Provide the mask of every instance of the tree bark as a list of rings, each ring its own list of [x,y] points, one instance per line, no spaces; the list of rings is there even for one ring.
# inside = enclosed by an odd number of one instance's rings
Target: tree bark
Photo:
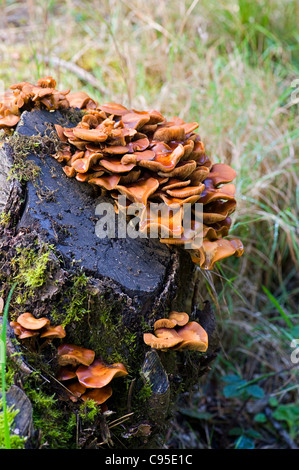
[[[54,340],[48,348],[37,342],[26,349],[20,344],[23,361],[49,379],[50,391],[60,397],[56,404],[70,415],[83,403],[66,400],[64,388],[55,378],[58,368],[56,352],[61,341],[95,350],[96,356],[108,363],[122,362],[129,372],[128,376],[112,381],[113,394],[107,403],[109,410],[114,412],[112,419],[104,412],[93,430],[93,438],[78,439],[83,447],[109,445],[131,448],[160,448],[164,443],[166,430],[181,390],[191,391],[201,375],[206,373],[217,352],[218,345],[214,315],[208,302],[198,305],[198,283],[201,279],[187,252],[163,245],[157,240],[142,238],[97,238],[95,231],[97,221],[96,208],[99,203],[112,201],[95,193],[93,188],[65,175],[60,164],[50,155],[55,150],[51,140],[55,122],[70,127],[74,126],[68,116],[57,111],[51,113],[41,110],[23,114],[12,141],[5,144],[0,153],[0,211],[2,215],[0,227],[0,287],[5,299],[12,282],[18,283],[10,311],[10,319],[15,319],[19,313],[29,311],[37,317],[47,316],[53,324],[64,323],[67,334],[65,340]],[[199,322],[209,333],[209,348],[207,353],[151,350],[143,341],[143,332],[152,330],[157,319],[166,317],[171,310],[184,311],[190,314],[190,319]],[[15,164],[14,175],[18,174],[16,163],[20,161],[20,149],[25,142],[30,151],[25,160],[39,169],[34,178],[25,182],[13,177],[7,182],[7,175]],[[109,425],[116,418],[126,417],[124,423],[116,426]],[[35,278],[27,281],[32,268]],[[34,146],[30,147],[30,141],[34,136]]]

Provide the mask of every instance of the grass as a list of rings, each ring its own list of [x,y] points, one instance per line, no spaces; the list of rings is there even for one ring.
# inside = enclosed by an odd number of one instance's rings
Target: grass
[[[2,397],[1,401],[3,417],[4,442],[4,446],[7,450],[11,448],[10,435],[10,429],[8,417],[8,412],[6,402],[6,327],[8,319],[8,314],[10,301],[14,290],[17,284],[14,284],[11,289],[8,295],[4,309],[2,320],[1,336],[0,341],[0,345],[1,349],[0,353],[1,365],[1,387]]]
[[[177,115],[188,121],[198,120],[200,134],[212,159],[230,164],[237,170],[237,185],[238,206],[233,218],[232,235],[241,238],[245,246],[243,258],[223,261],[209,278],[217,294],[219,335],[222,349],[210,372],[200,384],[191,403],[186,404],[206,419],[179,415],[174,422],[175,432],[169,436],[169,444],[179,447],[236,448],[286,448],[292,445],[287,436],[299,447],[296,411],[298,400],[298,366],[291,362],[291,340],[298,337],[298,269],[299,265],[298,222],[299,193],[298,150],[299,135],[298,116],[298,74],[299,58],[298,31],[299,9],[296,0],[281,2],[277,0],[180,1],[102,0],[100,9],[96,0],[29,1],[21,3],[6,0],[3,4],[1,19],[5,33],[0,50],[1,66],[0,77],[6,88],[12,83],[25,80],[33,81],[45,74],[56,77],[60,89],[85,90],[98,101],[114,101],[139,109],[156,108],[169,117]],[[263,390],[263,397],[239,393],[227,395],[225,379],[233,374],[248,384],[252,382]],[[90,74],[85,80],[79,77],[74,64]],[[63,69],[57,66],[57,58],[65,60],[68,66]]]

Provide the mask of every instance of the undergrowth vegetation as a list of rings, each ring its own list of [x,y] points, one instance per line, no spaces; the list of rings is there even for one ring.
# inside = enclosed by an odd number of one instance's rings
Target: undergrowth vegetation
[[[103,0],[100,7],[96,0],[6,1],[2,3],[0,56],[2,65],[0,75],[4,87],[20,81],[34,82],[41,76],[50,75],[56,78],[60,89],[85,90],[95,99],[101,102],[115,101],[137,109],[157,109],[169,117],[178,115],[185,120],[199,122],[199,132],[213,161],[229,163],[237,172],[236,180],[238,205],[230,233],[243,241],[246,250],[242,258],[225,260],[212,274],[203,272],[217,316],[221,350],[208,375],[200,383],[193,396],[182,397],[182,408],[173,423],[173,430],[168,437],[168,447],[185,448],[293,448],[299,445],[298,357],[292,360],[292,354],[299,338],[298,316],[299,280],[298,216],[299,200],[298,148],[299,58],[298,34],[299,8],[296,0],[247,0],[211,1]]]

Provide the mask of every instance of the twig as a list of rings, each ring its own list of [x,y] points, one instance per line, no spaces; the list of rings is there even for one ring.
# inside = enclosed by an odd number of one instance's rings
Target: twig
[[[100,81],[89,72],[85,70],[76,64],[57,57],[56,56],[48,57],[38,53],[37,55],[37,59],[44,62],[46,65],[50,65],[68,70],[80,78],[80,80],[89,84],[94,88],[98,90],[103,95],[109,95],[108,90],[103,87]]]
[[[131,411],[131,407],[132,395],[134,386],[136,379],[135,377],[131,382],[130,385],[128,393],[127,404],[127,409],[130,414]]]
[[[116,426],[118,424],[120,424],[124,421],[122,420],[126,420],[134,414],[132,411],[131,413],[129,413],[121,417],[116,419],[113,421],[109,423],[109,428]],[[112,425],[114,426],[111,426]]]

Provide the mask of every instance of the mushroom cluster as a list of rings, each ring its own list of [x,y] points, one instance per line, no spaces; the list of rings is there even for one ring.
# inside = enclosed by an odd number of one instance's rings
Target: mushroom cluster
[[[45,77],[38,80],[37,85],[33,85],[28,82],[22,82],[10,86],[11,91],[4,93],[0,100],[0,129],[5,129],[14,128],[19,121],[23,111],[30,111],[34,108],[50,110],[65,109],[71,107],[70,103],[66,97],[70,90],[64,91],[59,91],[55,89],[56,85],[56,81],[51,77]]]
[[[35,318],[30,312],[26,312],[20,315],[19,315],[16,321],[11,321],[10,325],[13,329],[15,335],[21,340],[32,337],[36,336],[40,336],[40,338],[44,338],[48,341],[57,338],[64,338],[66,334],[65,330],[62,325],[54,326],[50,325],[50,320],[45,317]]]
[[[152,348],[164,351],[171,350],[181,351],[186,350],[192,350],[204,352],[208,349],[208,337],[207,333],[204,329],[198,322],[192,321],[189,322],[189,315],[184,312],[171,311],[168,318],[164,318],[157,320],[154,324],[154,334],[150,333],[144,333],[143,338],[145,343]]]
[[[193,261],[203,269],[213,269],[215,262],[231,256],[242,256],[244,249],[240,239],[227,239],[232,221],[230,216],[235,210],[236,205],[234,180],[236,173],[230,166],[223,163],[213,163],[206,154],[204,145],[199,135],[195,132],[199,124],[195,122],[185,122],[179,116],[168,120],[158,110],[138,111],[116,103],[108,103],[100,105],[83,92],[57,91],[55,81],[51,76],[39,79],[36,86],[24,81],[11,87],[11,92],[4,94],[0,106],[0,128],[8,129],[16,126],[23,111],[35,108],[43,108],[49,110],[74,107],[84,110],[85,114],[79,124],[71,129],[56,125],[56,130],[63,146],[54,157],[63,164],[63,170],[67,176],[92,185],[104,192],[108,192],[114,198],[116,212],[121,210],[128,214],[130,204],[138,203],[142,205],[139,228],[140,232],[147,235],[153,227],[157,229],[161,243],[182,246],[189,252]],[[162,203],[166,207],[162,215],[157,217],[150,209],[151,203]],[[195,210],[195,203],[201,203],[203,208],[203,224],[197,221]],[[192,207],[191,221],[184,225],[184,210],[189,203]],[[192,243],[200,232],[202,236],[202,244],[193,248]],[[128,201],[124,208],[118,200],[119,195],[125,195]],[[173,213],[174,204],[178,209],[174,218]]]
[[[95,358],[95,351],[66,343],[59,346],[57,351],[58,357],[58,363],[60,368],[56,377],[58,381],[66,382],[66,387],[70,392],[70,399],[75,402],[80,398],[84,401],[91,399],[101,406],[112,394],[111,380],[115,378],[124,376],[128,374],[125,366],[121,363],[106,364],[102,360]]]
[[[114,198],[116,211],[123,210],[127,213],[130,205],[136,203],[141,204],[144,209],[141,214],[139,226],[140,232],[148,234],[153,226],[157,227],[161,243],[184,246],[194,240],[199,230],[202,230],[203,244],[199,247],[188,249],[194,262],[204,269],[212,269],[215,262],[232,255],[241,256],[243,252],[243,245],[239,239],[223,239],[228,235],[231,224],[230,215],[236,208],[235,186],[232,182],[237,173],[229,166],[223,163],[212,164],[205,152],[204,144],[194,131],[198,126],[197,122],[186,123],[177,116],[168,121],[157,110],[141,111],[130,109],[116,103],[107,103],[87,111],[79,124],[71,129],[56,125],[56,130],[60,139],[64,144],[61,150],[53,156],[63,164],[63,169],[66,175],[99,188],[102,194],[108,192]],[[151,203],[164,203],[165,209],[163,216],[153,217],[150,207]],[[184,228],[184,206],[187,202],[192,205],[191,225]],[[203,204],[203,224],[197,222],[194,209],[195,202]],[[118,195],[126,196],[126,207],[120,206]],[[174,204],[178,209],[176,217],[172,216]],[[168,237],[163,236],[163,230],[166,226],[168,230]]]

